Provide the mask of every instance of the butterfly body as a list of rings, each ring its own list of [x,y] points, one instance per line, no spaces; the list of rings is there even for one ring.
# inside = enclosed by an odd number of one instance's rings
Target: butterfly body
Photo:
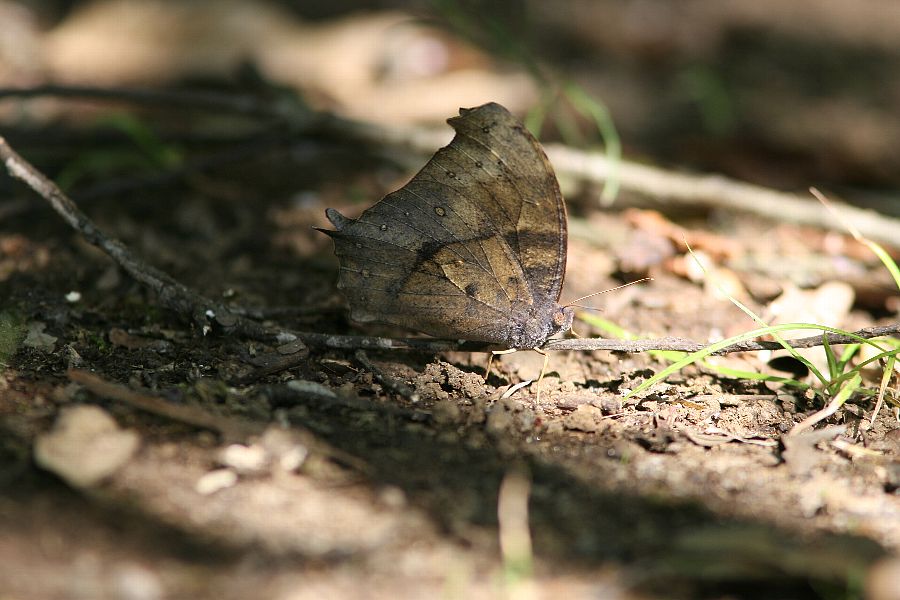
[[[553,170],[538,142],[504,107],[493,103],[460,112],[461,116],[448,120],[457,133],[453,141],[437,153],[409,183],[363,212],[359,219],[350,219],[329,208],[325,214],[336,230],[321,230],[333,238],[341,267],[338,285],[348,299],[354,321],[396,324],[438,337],[495,343],[508,348],[538,348],[551,336],[572,326],[573,309],[558,305],[566,263],[566,211]]]

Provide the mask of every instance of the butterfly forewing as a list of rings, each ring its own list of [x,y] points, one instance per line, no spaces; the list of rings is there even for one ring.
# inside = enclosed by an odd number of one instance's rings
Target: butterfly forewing
[[[555,174],[543,150],[535,138],[502,106],[493,103],[464,112],[461,116],[448,120],[457,132],[456,139],[445,149],[449,153],[465,153],[481,164],[469,169],[471,173],[484,173],[485,185],[492,192],[494,212],[501,211],[515,220],[499,219],[495,222],[516,253],[534,293],[555,302],[559,298],[565,273],[566,259],[566,212]],[[486,159],[478,159],[477,148],[481,150]]]
[[[438,336],[512,344],[523,324],[549,319],[558,298],[565,267],[565,210],[552,169],[538,143],[501,105],[488,104],[448,120],[458,133],[450,145],[441,149],[408,184],[365,211],[356,221],[329,210],[329,218],[339,231],[330,232],[342,265],[339,286],[347,295],[354,320],[394,323]]]

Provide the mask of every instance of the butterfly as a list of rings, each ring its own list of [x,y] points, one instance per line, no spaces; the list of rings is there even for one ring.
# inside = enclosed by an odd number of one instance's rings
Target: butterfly
[[[347,297],[353,321],[394,324],[437,337],[486,342],[512,349],[539,349],[552,335],[571,329],[574,308],[558,304],[566,267],[567,239],[566,209],[554,171],[537,139],[504,107],[493,102],[472,109],[460,109],[460,116],[447,120],[456,133],[450,144],[440,149],[408,183],[364,211],[358,219],[349,219],[330,207],[325,214],[336,230],[318,229],[331,237],[341,265],[338,286]]]

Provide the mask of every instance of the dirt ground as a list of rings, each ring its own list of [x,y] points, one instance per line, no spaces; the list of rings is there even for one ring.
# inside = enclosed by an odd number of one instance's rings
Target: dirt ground
[[[784,435],[823,405],[809,394],[724,373],[724,368],[787,374],[797,365],[768,352],[727,355],[686,369],[639,395],[623,396],[673,360],[661,353],[554,352],[537,401],[535,384],[504,394],[517,383],[537,378],[542,358],[532,351],[500,356],[485,382],[486,354],[332,350],[312,345],[303,360],[290,361],[290,349],[194,328],[65,225],[43,201],[5,180],[0,229],[0,526],[0,598],[498,598],[897,598],[900,581],[900,420],[890,401],[873,418],[874,398],[856,395],[816,428],[792,438]],[[212,298],[265,312],[267,322],[300,331],[404,337],[409,331],[351,323],[335,285],[338,265],[328,238],[311,227],[327,227],[326,206],[353,216],[411,176],[410,160],[340,139],[273,136],[255,141],[228,160],[172,177],[81,180],[72,195],[103,230],[132,247],[143,259]],[[649,275],[654,280],[592,299],[602,312],[580,312],[573,330],[582,337],[612,336],[597,317],[639,337],[679,336],[707,343],[755,328],[754,323],[694,270],[679,243],[685,231],[730,292],[768,320],[820,322],[850,330],[896,322],[897,292],[880,262],[848,236],[711,208],[662,212],[617,205],[601,210],[594,192],[567,189],[570,231],[564,301]],[[75,127],[52,143],[32,135],[19,150],[56,178],[71,164],[66,152],[100,155],[124,140],[98,137]],[[206,427],[138,409],[125,392],[214,416]],[[808,164],[798,160],[788,174],[740,151],[729,157],[764,179],[803,179]],[[184,142],[192,159],[222,152],[215,139]],[[169,112],[141,116],[177,132]],[[60,442],[66,426],[80,432]],[[269,368],[287,355],[286,369]],[[864,383],[876,389],[880,372]]]

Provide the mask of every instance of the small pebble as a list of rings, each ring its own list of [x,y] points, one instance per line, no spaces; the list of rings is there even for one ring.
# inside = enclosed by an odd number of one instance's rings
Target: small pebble
[[[128,564],[119,568],[115,571],[113,579],[117,593],[116,597],[125,600],[157,600],[164,597],[163,585],[158,575],[149,569],[138,564]]]
[[[577,407],[575,411],[567,415],[563,419],[563,425],[566,429],[587,432],[595,432],[601,429],[602,425],[602,411],[598,408],[589,404],[584,404]]]
[[[218,460],[224,467],[230,467],[240,474],[258,474],[264,471],[268,462],[268,456],[266,451],[259,445],[254,445],[248,446],[241,444],[232,444],[222,449],[219,453]]]
[[[270,426],[264,433],[259,443],[269,460],[274,460],[280,469],[286,472],[293,472],[301,467],[309,455],[309,451],[296,434],[288,429],[278,426]]]
[[[233,486],[237,483],[238,477],[236,472],[227,468],[213,470],[203,475],[197,482],[194,489],[201,495],[210,495]]]

